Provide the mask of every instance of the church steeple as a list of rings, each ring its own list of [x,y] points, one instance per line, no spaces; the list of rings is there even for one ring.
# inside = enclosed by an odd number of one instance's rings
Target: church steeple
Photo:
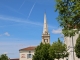
[[[50,43],[50,36],[48,32],[48,27],[47,22],[46,13],[44,13],[44,21],[43,30],[42,39],[42,43]]]
[[[48,33],[48,28],[47,24],[46,13],[44,13],[44,22],[43,33],[44,34]]]

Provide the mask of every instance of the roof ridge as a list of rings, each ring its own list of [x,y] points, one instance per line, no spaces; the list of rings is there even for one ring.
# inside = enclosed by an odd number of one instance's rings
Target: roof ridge
[[[25,50],[35,50],[36,46],[28,46],[30,47],[23,48],[18,51]]]

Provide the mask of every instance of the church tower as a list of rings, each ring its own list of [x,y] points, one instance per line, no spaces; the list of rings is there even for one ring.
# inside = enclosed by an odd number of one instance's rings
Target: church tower
[[[44,13],[44,23],[43,30],[42,39],[42,43],[50,43],[50,34],[48,32],[48,28],[47,24],[46,13]]]

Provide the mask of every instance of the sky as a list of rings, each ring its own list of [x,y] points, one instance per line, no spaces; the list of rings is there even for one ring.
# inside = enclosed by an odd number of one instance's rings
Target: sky
[[[25,48],[29,46],[35,46],[39,45],[42,39],[41,35],[42,36],[43,29],[44,17],[44,12],[46,12],[47,19],[48,29],[48,30],[50,34],[50,42],[51,44],[56,41],[57,41],[58,37],[59,38],[63,41],[63,38],[61,34],[61,27],[60,27],[58,22],[56,18],[58,17],[58,13],[56,12],[55,11],[55,0],[0,0],[0,54],[7,54],[9,58],[19,58],[19,49]]]

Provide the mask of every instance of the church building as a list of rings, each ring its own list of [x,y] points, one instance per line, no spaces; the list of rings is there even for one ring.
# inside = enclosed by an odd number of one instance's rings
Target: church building
[[[19,50],[20,55],[19,60],[32,60],[32,58],[34,54],[35,49],[36,47],[35,46],[31,46],[31,47],[24,48]],[[48,31],[47,21],[46,14],[45,12],[44,14],[44,24],[43,28],[42,41],[43,44],[48,43],[50,43],[50,35]]]

